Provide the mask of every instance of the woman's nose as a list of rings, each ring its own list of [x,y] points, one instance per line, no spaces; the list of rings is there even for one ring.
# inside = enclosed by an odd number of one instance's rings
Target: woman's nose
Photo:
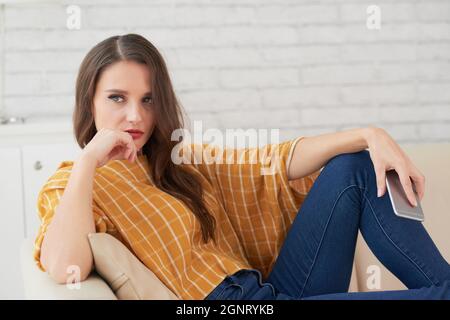
[[[127,121],[134,122],[138,122],[142,120],[141,112],[142,112],[141,108],[138,104],[134,103],[131,103],[127,109]]]

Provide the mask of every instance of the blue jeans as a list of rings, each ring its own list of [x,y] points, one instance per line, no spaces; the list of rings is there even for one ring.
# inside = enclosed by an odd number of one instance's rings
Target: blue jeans
[[[387,190],[383,196],[378,199],[375,172],[368,150],[358,152],[338,155],[329,160],[316,180],[301,207],[289,230],[278,257],[267,279],[263,282],[260,271],[255,269],[245,269],[226,277],[205,299],[264,300],[359,299],[450,299],[450,266],[440,253],[421,222],[396,216],[393,210]],[[391,291],[353,292],[348,293],[358,231],[359,230],[373,253],[408,289]]]

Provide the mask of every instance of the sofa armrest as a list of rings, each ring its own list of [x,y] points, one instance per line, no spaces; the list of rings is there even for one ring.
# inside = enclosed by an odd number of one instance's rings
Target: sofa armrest
[[[33,241],[30,239],[24,239],[21,248],[21,268],[25,294],[25,299],[64,300],[89,300],[93,299],[112,300],[118,299],[105,281],[94,271],[90,274],[86,280],[79,283],[79,288],[70,288],[64,284],[58,284],[46,273],[40,270],[35,263],[33,256]]]

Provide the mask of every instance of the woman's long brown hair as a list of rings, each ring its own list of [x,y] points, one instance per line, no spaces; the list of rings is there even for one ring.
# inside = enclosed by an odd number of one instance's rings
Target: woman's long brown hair
[[[158,188],[177,198],[187,205],[196,216],[201,225],[203,242],[207,243],[211,239],[216,242],[215,233],[216,221],[206,208],[203,201],[203,189],[201,184],[194,175],[171,161],[171,150],[179,142],[170,140],[173,130],[184,128],[184,121],[181,107],[175,95],[164,59],[153,44],[143,37],[136,34],[119,35],[105,39],[90,50],[81,63],[76,83],[75,107],[73,115],[73,121],[75,137],[81,148],[85,147],[97,132],[92,112],[94,96],[97,82],[102,71],[108,66],[116,62],[125,60],[138,62],[147,65],[151,73],[152,97],[154,105],[156,123],[152,135],[141,150],[146,156],[151,168],[152,179]]]

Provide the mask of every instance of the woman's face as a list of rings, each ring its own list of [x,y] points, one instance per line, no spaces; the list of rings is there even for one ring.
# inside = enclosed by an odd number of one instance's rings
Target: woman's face
[[[97,83],[94,98],[94,108],[93,112],[97,131],[103,128],[114,129],[122,131],[126,131],[132,129],[142,131],[142,135],[134,135],[133,139],[138,151],[141,150],[144,145],[151,136],[155,125],[154,116],[154,107],[151,93],[150,72],[148,66],[132,61],[119,61],[109,66],[103,70]]]

